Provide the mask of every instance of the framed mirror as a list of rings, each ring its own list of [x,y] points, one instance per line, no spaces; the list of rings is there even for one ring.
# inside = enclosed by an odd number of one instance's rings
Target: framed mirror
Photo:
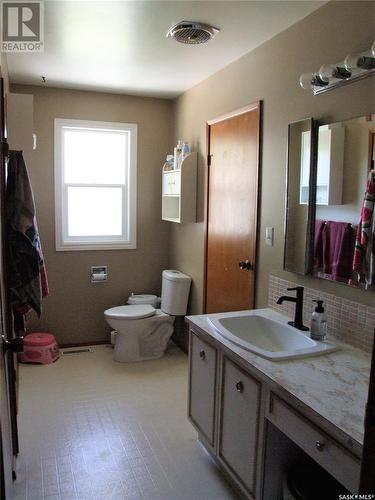
[[[315,182],[314,160],[315,142],[314,138],[315,130],[313,118],[309,118],[297,122],[291,123],[288,128],[287,180],[286,210],[285,227],[284,269],[299,274],[308,274],[312,268],[314,228],[314,212]]]
[[[317,136],[317,157],[316,166],[314,239],[311,251],[313,256],[312,269],[313,276],[367,289],[375,290],[375,219],[373,213],[374,200],[372,191],[367,193],[366,212],[364,217],[360,217],[369,181],[375,183],[375,174],[369,173],[374,169],[375,155],[375,114],[340,122],[327,124],[319,126]]]

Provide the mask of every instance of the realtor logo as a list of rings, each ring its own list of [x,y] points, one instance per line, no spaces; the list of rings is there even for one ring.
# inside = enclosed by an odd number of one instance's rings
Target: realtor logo
[[[38,1],[24,0],[23,2],[13,1],[1,1],[1,51],[6,52],[41,52],[44,50],[43,37],[43,24],[44,20],[43,13],[43,1]]]

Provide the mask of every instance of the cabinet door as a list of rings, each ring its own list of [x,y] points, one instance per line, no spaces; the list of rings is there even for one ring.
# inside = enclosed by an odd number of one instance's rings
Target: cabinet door
[[[168,171],[163,173],[162,178],[162,191],[163,195],[179,195],[180,193],[180,182],[181,176],[180,172],[179,172]]]
[[[251,495],[255,497],[255,485],[260,403],[260,383],[249,374],[244,371],[233,362],[224,357],[223,361],[221,402],[219,444],[219,459],[229,471],[245,488]]]
[[[189,395],[189,417],[196,428],[213,447],[214,443],[215,402],[216,386],[217,350],[191,331],[190,356],[190,365],[189,380],[190,384]]]

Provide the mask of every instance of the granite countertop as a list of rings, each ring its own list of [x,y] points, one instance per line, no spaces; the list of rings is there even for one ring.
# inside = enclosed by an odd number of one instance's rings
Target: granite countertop
[[[217,333],[207,320],[207,314],[186,317],[190,324],[195,325],[243,359],[304,404],[343,432],[361,447],[363,443],[365,407],[367,401],[371,356],[367,353],[356,348],[331,340],[341,348],[329,354],[282,361],[270,361],[244,349],[234,344]],[[288,318],[275,311],[269,309],[277,320],[287,322]],[[212,318],[217,315],[209,314]]]

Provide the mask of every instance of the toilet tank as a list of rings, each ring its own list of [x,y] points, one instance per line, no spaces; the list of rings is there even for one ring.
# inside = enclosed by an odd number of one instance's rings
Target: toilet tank
[[[190,277],[176,270],[163,270],[162,275],[161,309],[161,310],[169,315],[178,316],[186,314],[191,281]]]

